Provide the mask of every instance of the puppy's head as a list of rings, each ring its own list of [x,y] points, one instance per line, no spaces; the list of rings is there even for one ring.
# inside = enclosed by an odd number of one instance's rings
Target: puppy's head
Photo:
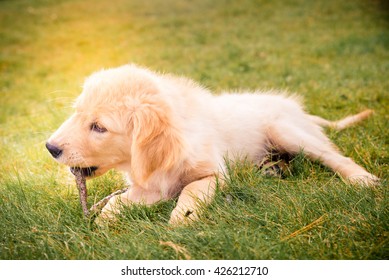
[[[67,120],[59,128],[47,141],[46,146],[52,156],[59,162],[69,166],[71,170],[80,169],[86,177],[98,176],[113,168],[121,170],[130,171],[133,179],[140,181],[146,180],[149,175],[157,169],[169,169],[177,162],[182,146],[181,140],[171,121],[170,109],[159,94],[158,82],[151,72],[132,66],[125,66],[119,68],[97,72],[87,79],[83,87],[83,91],[75,103],[75,113]]]

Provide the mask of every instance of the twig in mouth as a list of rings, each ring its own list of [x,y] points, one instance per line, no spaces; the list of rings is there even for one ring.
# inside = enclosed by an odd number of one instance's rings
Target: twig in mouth
[[[129,189],[127,188],[126,188],[116,191],[105,197],[96,203],[89,209],[88,210],[87,201],[87,194],[86,179],[81,169],[76,168],[71,171],[74,175],[76,180],[76,184],[79,192],[80,202],[84,216],[87,218],[90,217],[90,213],[94,215],[99,213],[102,209],[108,202],[111,198],[115,196],[123,193],[127,191]]]
[[[76,179],[76,184],[79,192],[80,202],[83,212],[85,217],[89,217],[89,211],[87,205],[87,195],[86,180],[84,175],[83,174],[81,169],[75,169],[74,168],[73,173]]]

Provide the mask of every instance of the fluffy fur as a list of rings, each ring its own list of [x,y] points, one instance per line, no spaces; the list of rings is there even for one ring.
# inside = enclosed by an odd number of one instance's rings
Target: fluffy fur
[[[370,185],[375,184],[378,179],[349,158],[343,156],[323,133],[322,126],[330,126],[338,129],[342,129],[367,117],[372,111],[365,111],[337,122],[331,122],[305,112],[298,97],[279,92],[227,93],[213,95],[207,90],[188,79],[165,75],[161,75],[134,65],[127,65],[118,68],[100,71],[90,76],[85,82],[82,93],[75,103],[76,112],[56,131],[48,141],[51,147],[56,147],[60,152],[55,156],[58,161],[71,167],[87,168],[93,166],[98,168],[92,176],[98,176],[113,168],[124,172],[131,186],[127,192],[112,198],[103,210],[100,219],[111,218],[120,211],[120,204],[141,203],[149,204],[179,196],[176,208],[172,212],[170,222],[174,224],[195,219],[198,215],[198,201],[208,203],[212,198],[217,180],[222,180],[221,174],[226,174],[225,157],[233,161],[245,158],[259,165],[271,149],[292,155],[302,151],[313,160],[319,160],[349,182]]]

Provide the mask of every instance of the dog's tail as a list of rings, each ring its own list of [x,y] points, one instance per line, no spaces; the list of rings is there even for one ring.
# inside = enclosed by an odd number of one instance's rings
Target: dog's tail
[[[311,120],[315,123],[323,127],[328,127],[333,128],[340,131],[361,121],[369,117],[375,111],[368,109],[354,115],[348,116],[340,120],[336,121],[330,121],[320,117],[312,115],[310,115]]]

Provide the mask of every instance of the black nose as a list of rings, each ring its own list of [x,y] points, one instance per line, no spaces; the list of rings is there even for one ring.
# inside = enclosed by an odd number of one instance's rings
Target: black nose
[[[58,158],[62,153],[62,150],[59,148],[55,146],[48,143],[46,143],[46,147],[50,153],[54,158]]]

